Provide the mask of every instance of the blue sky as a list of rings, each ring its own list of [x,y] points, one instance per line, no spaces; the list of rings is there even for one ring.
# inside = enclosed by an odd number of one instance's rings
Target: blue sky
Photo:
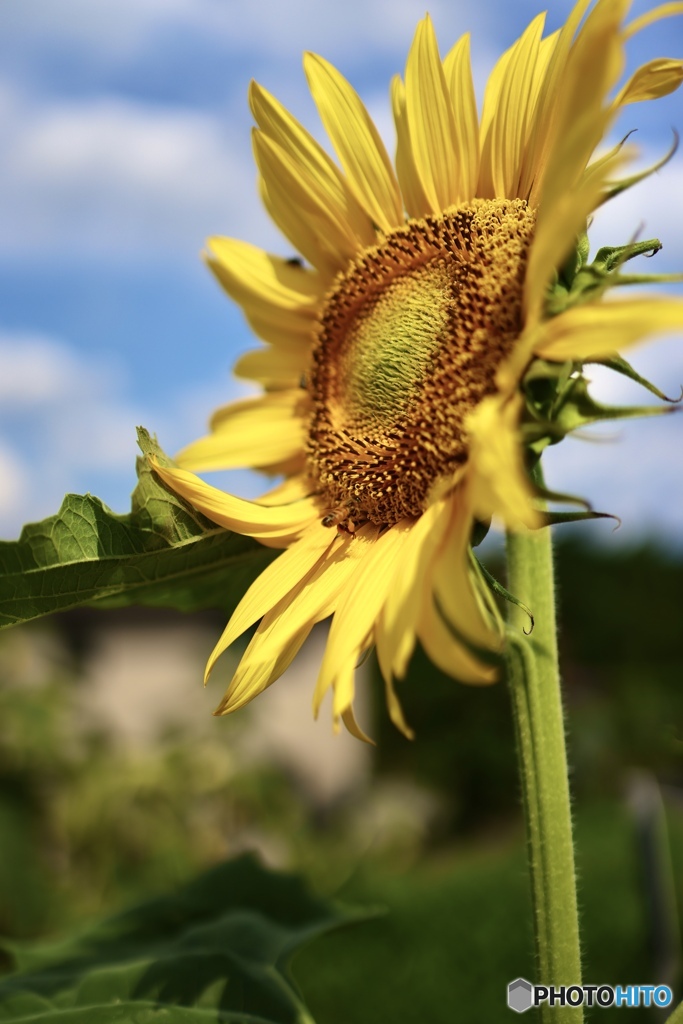
[[[342,69],[360,92],[393,150],[388,98],[389,77],[403,68],[416,21],[424,14],[424,0],[345,0],[344,4],[305,0],[253,0],[248,5],[224,0],[4,0],[0,8],[0,470],[0,537],[15,537],[21,523],[55,512],[65,491],[97,493],[117,511],[125,511],[134,481],[135,425],[145,424],[171,453],[203,432],[211,409],[247,391],[230,377],[231,363],[251,342],[238,310],[221,293],[198,257],[207,234],[229,234],[292,255],[259,206],[251,153],[247,87],[253,76],[279,97],[322,139],[319,123],[300,68],[303,49],[317,50]],[[683,489],[680,415],[601,430],[602,442],[569,440],[547,459],[552,486],[586,495],[623,518],[622,539],[635,539],[648,531],[680,544]],[[595,220],[595,244],[660,235],[666,248],[646,269],[683,270],[683,154],[679,153],[666,169],[613,204]],[[463,31],[471,31],[475,74],[480,92],[491,64],[541,8],[529,0],[440,0],[429,5],[444,54]],[[628,109],[614,138],[635,127],[644,164],[670,146],[672,125],[683,131],[683,100],[678,96]],[[683,345],[673,338],[635,352],[633,361],[667,391],[677,394],[683,381]],[[683,56],[683,19],[670,19],[644,32],[631,47],[631,65],[655,56]],[[619,383],[599,380],[602,395],[618,401],[641,397]],[[256,494],[253,477],[236,473],[222,479],[239,493]],[[560,0],[549,7],[548,29],[558,28],[572,4]],[[635,3],[634,14],[650,9],[653,3]]]

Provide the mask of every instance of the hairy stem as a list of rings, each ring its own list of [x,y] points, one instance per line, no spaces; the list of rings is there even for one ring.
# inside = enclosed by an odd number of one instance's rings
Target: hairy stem
[[[536,622],[531,636],[524,634],[530,623],[523,609],[510,604],[507,671],[514,712],[529,850],[539,985],[581,985],[581,971],[575,872],[567,762],[558,663],[551,535],[548,528],[521,533],[507,534],[508,584],[511,593],[530,608]],[[550,1007],[543,1003],[542,1019],[559,1024],[576,1024],[584,1019],[581,1007]]]

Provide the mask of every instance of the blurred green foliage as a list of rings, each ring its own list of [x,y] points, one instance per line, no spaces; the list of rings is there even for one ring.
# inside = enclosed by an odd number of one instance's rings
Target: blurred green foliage
[[[572,540],[558,544],[556,560],[560,632],[560,652],[574,798],[581,799],[620,795],[627,770],[639,768],[653,771],[661,781],[683,789],[683,703],[681,633],[683,626],[683,559],[673,559],[653,546],[634,550],[614,546],[610,550]],[[514,738],[505,686],[476,688],[458,685],[431,665],[419,650],[398,690],[408,718],[419,739],[409,745],[395,732],[382,707],[382,689],[378,680],[373,690],[376,700],[377,771],[402,772],[447,795],[449,814],[444,827],[459,834],[516,813],[518,788]]]
[[[349,804],[314,809],[276,766],[255,768],[240,764],[233,739],[250,725],[247,713],[219,723],[209,739],[178,731],[152,746],[130,749],[80,723],[74,665],[62,655],[48,673],[27,683],[25,667],[6,645],[0,646],[0,933],[20,938],[52,934],[167,889],[252,844],[272,852],[275,861],[305,872],[321,892],[339,893],[352,904],[384,904],[389,915],[324,939],[301,955],[295,969],[319,1024],[393,1020],[407,1024],[453,1020],[456,1007],[466,1007],[468,1023],[502,1017],[500,986],[517,974],[531,974],[532,935],[515,755],[506,687],[468,688],[440,674],[418,653],[399,691],[418,739],[410,744],[389,725],[379,684],[373,690],[377,704],[372,731],[378,742],[370,788]],[[678,907],[683,904],[683,699],[679,632],[683,614],[683,564],[654,550],[602,550],[569,541],[558,548],[562,655],[576,814],[587,980],[625,983],[652,978],[656,962],[638,829],[623,800],[634,768],[658,778],[666,799]],[[398,778],[436,794],[436,813],[416,813],[413,828],[395,823],[378,842],[371,802]]]

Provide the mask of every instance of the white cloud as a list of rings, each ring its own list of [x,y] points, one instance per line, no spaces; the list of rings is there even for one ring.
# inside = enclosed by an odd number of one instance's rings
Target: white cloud
[[[651,419],[609,424],[597,431],[593,442],[571,437],[547,452],[544,462],[546,481],[551,489],[586,498],[596,510],[617,515],[623,523],[614,536],[614,542],[625,542],[652,537],[662,543],[683,547],[681,512],[683,505],[683,474],[681,470],[681,421],[675,414]],[[594,525],[595,532],[605,540],[613,528],[608,522]]]
[[[233,144],[237,135],[229,122],[198,111],[158,107],[115,98],[104,98],[38,105],[10,97],[5,89],[5,116],[0,135],[0,174],[3,180],[0,215],[3,224],[0,253],[15,256],[32,254],[88,257],[133,258],[144,253],[147,259],[181,255],[193,259],[209,233],[251,234],[251,223],[261,224],[261,235],[275,236],[259,204],[247,131],[240,128],[241,145]]]
[[[66,492],[94,492],[118,512],[129,510],[129,495],[135,483],[134,463],[138,452],[134,427],[141,424],[157,434],[163,447],[171,453],[203,433],[210,413],[220,403],[232,400],[245,391],[243,385],[227,377],[199,390],[183,388],[178,398],[153,392],[143,403],[129,399],[130,383],[122,367],[112,356],[80,352],[62,340],[43,335],[0,331],[0,537],[15,537],[23,523],[36,521],[56,512]],[[245,497],[254,497],[264,489],[263,478],[248,472],[234,472],[214,481]]]
[[[27,497],[29,486],[28,475],[22,460],[11,447],[0,436],[0,522],[4,519],[13,520],[20,516]]]
[[[304,0],[255,0],[247,5],[225,0],[119,0],[115,5],[105,0],[30,0],[5,0],[3,13],[4,31],[8,36],[69,46],[114,63],[138,57],[146,48],[174,35],[207,39],[222,46],[229,53],[255,52],[281,58],[306,48],[326,49],[329,56],[375,54],[400,47],[403,53],[425,8],[422,0],[348,0],[342,5],[325,4]],[[433,0],[429,8],[438,25],[457,25],[460,32],[474,29],[482,21],[481,5],[469,0],[454,18],[447,0]],[[498,0],[497,6],[505,10],[505,0]],[[568,0],[561,5],[569,8]]]

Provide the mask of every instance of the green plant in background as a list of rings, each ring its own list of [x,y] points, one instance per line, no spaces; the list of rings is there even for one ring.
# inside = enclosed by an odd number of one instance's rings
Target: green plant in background
[[[667,4],[624,26],[628,0],[579,0],[561,31],[544,39],[541,15],[494,67],[478,119],[465,35],[442,63],[429,17],[419,24],[402,81],[394,79],[392,98],[398,141],[396,171],[358,95],[336,69],[312,54],[305,59],[309,85],[344,173],[278,102],[256,84],[250,92],[262,193],[269,213],[306,262],[277,258],[233,239],[213,239],[209,263],[267,346],[241,359],[236,371],[264,386],[263,396],[218,411],[210,435],[181,452],[176,466],[142,430],[139,479],[130,516],[116,516],[95,499],[68,496],[59,514],[0,547],[5,575],[0,610],[6,625],[92,601],[107,606],[141,602],[189,610],[216,605],[233,614],[206,667],[243,633],[256,624],[217,714],[239,709],[282,675],[318,621],[334,615],[314,699],[315,712],[330,689],[334,723],[367,740],[353,712],[355,664],[376,645],[391,720],[407,737],[414,735],[395,692],[419,641],[433,664],[464,683],[490,683],[506,674],[512,700],[528,835],[537,979],[547,985],[581,984],[581,967],[573,844],[556,633],[550,524],[597,517],[591,510],[549,511],[548,502],[577,500],[548,492],[539,467],[543,450],[578,428],[603,419],[662,412],[667,408],[606,409],[591,398],[583,367],[596,361],[665,397],[615,353],[617,348],[683,326],[683,302],[666,297],[605,298],[608,289],[666,278],[623,272],[627,261],[661,248],[657,239],[601,249],[590,263],[586,226],[595,208],[657,169],[616,180],[629,154],[623,145],[594,159],[595,149],[623,106],[672,93],[683,79],[683,60],[652,60],[618,88],[627,40],[652,22],[683,11],[681,4]],[[250,921],[206,926],[215,941],[235,937],[237,957],[256,948],[259,967],[239,962],[251,983],[233,985],[234,964],[218,964],[202,929],[157,952],[177,977],[141,952],[142,974],[68,951],[23,957],[14,949],[20,973],[4,983],[6,1020],[40,1011],[114,1021],[138,1000],[140,1015],[159,1007],[169,1020],[220,1019],[306,1020],[305,1011],[271,974],[294,941],[253,920],[249,900],[238,905]],[[285,478],[258,502],[247,502],[210,487],[190,471],[248,465]],[[473,552],[495,514],[507,527],[507,589],[485,570]],[[670,861],[663,854],[663,816],[644,800],[643,835],[651,847],[652,877],[669,885]],[[144,775],[138,778],[124,833],[146,860]],[[118,792],[92,771],[78,807],[103,801],[115,808]],[[144,912],[121,937],[128,947],[146,943]],[[580,1021],[581,1007],[542,1008],[543,1019]],[[198,978],[182,983],[199,939]],[[116,834],[117,814],[101,819]],[[506,623],[496,600],[510,603]]]

